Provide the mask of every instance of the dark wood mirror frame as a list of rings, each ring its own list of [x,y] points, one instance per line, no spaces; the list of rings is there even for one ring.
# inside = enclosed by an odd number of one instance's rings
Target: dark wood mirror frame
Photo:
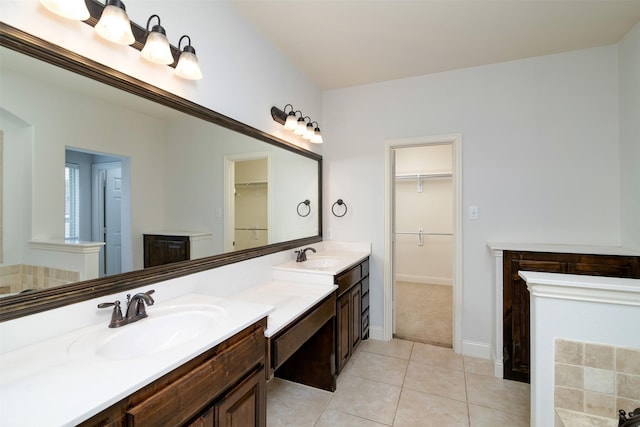
[[[274,244],[254,249],[247,249],[204,258],[170,264],[62,286],[0,299],[0,322],[83,301],[175,278],[258,257],[322,241],[322,156],[302,148],[151,85],[22,31],[0,21],[0,45],[81,75],[215,124],[318,161],[318,235]]]

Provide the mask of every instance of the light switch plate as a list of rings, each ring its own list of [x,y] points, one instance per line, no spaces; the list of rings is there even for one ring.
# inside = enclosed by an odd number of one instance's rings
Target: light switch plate
[[[469,209],[469,219],[472,220],[477,220],[479,217],[479,210],[477,206],[470,206]]]

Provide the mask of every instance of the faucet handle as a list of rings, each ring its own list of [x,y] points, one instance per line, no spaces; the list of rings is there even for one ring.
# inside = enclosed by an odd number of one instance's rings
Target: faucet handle
[[[113,306],[114,307],[110,324],[109,325],[110,328],[121,326],[123,321],[123,317],[120,305],[120,301],[116,300],[115,302],[101,303],[96,306],[99,308],[105,308]]]

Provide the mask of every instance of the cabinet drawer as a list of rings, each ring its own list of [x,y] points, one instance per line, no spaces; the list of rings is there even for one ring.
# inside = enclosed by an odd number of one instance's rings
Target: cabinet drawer
[[[367,258],[361,265],[361,275],[362,277],[366,277],[369,276],[369,259]]]
[[[367,293],[362,295],[362,303],[361,301],[362,309],[362,313],[364,313],[369,307],[369,294],[367,291]]]
[[[126,410],[127,426],[170,425],[179,425],[191,418],[216,397],[211,393],[217,390],[222,391],[244,376],[247,372],[263,361],[265,344],[263,330],[259,330],[245,340],[238,343],[181,376],[150,397]]]
[[[271,368],[276,369],[283,363],[330,319],[335,316],[336,310],[336,299],[334,293],[310,311],[300,320],[295,322],[295,324],[280,335],[272,339],[272,349]]]
[[[369,279],[370,278],[366,277],[362,280],[362,286],[361,284],[362,292],[363,294],[368,293],[369,289]]]
[[[349,289],[354,285],[359,282],[362,276],[361,273],[361,265],[359,264],[344,272],[337,276],[335,282],[338,286],[338,296],[345,292]]]
[[[367,331],[368,331],[369,325],[369,311],[368,309],[362,312],[362,324],[363,338],[364,336],[364,332]]]

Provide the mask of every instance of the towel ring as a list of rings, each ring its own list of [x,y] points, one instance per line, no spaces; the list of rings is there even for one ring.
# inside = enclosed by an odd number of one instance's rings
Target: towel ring
[[[332,206],[331,210],[332,210],[333,215],[337,217],[341,217],[345,216],[348,210],[347,206],[342,199],[338,199]],[[335,209],[337,204],[339,206],[344,206],[344,212],[341,214],[337,214]]]
[[[306,199],[298,204],[297,207],[297,212],[299,216],[304,217],[308,216],[310,214],[311,210],[310,204],[311,204],[310,200]],[[303,205],[307,207],[307,209],[306,213],[301,213],[301,206],[303,206]]]

